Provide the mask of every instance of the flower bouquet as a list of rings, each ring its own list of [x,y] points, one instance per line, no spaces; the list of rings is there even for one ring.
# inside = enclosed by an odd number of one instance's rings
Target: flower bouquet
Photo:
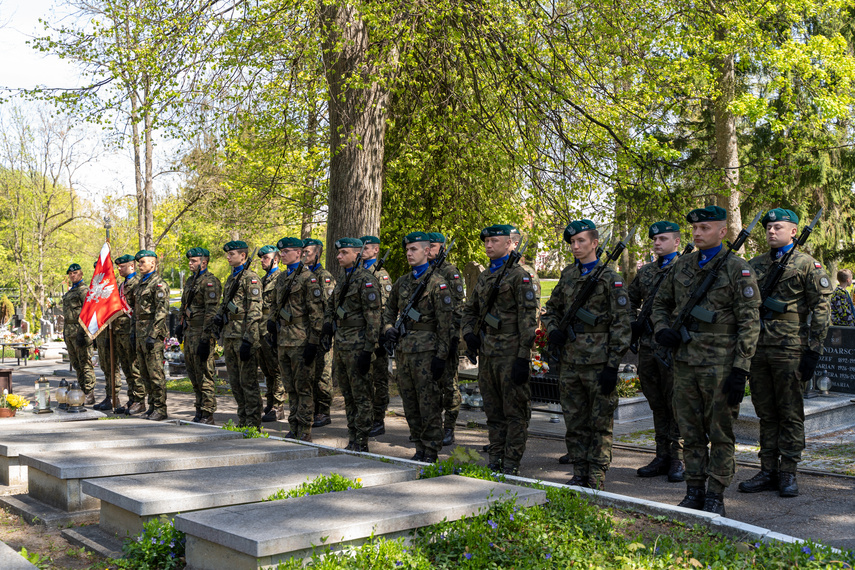
[[[21,396],[14,394],[9,394],[7,389],[4,388],[2,398],[0,398],[0,417],[10,417],[14,416],[17,410],[27,406],[31,402]]]

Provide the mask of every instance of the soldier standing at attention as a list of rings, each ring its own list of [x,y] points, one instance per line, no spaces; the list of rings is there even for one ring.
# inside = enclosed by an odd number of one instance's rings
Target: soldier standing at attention
[[[830,320],[829,299],[832,292],[830,280],[819,262],[804,252],[796,250],[791,256],[780,279],[768,294],[770,298],[783,304],[783,313],[761,307],[761,328],[756,352],[751,363],[751,399],[760,422],[760,472],[738,486],[739,491],[750,493],[776,489],[781,497],[796,497],[799,493],[796,477],[796,469],[805,445],[803,394],[821,356]],[[766,227],[766,239],[771,251],[752,258],[749,263],[765,293],[767,288],[765,282],[774,262],[794,248],[799,219],[794,211],[777,208],[769,211],[760,222]]]
[[[509,474],[518,474],[520,462],[525,450],[531,411],[530,403],[531,391],[529,382],[531,373],[530,354],[537,326],[537,302],[530,275],[516,264],[506,273],[493,306],[487,306],[491,291],[497,279],[504,273],[502,269],[514,246],[511,237],[511,226],[497,224],[484,229],[480,235],[490,262],[489,267],[480,274],[474,289],[469,295],[463,310],[462,325],[463,338],[470,350],[481,354],[478,358],[478,381],[487,418],[489,442],[489,468]],[[476,330],[482,314],[488,311],[492,317],[485,324],[482,331]]]
[[[217,408],[215,381],[216,373],[211,348],[215,339],[211,331],[222,293],[219,279],[207,270],[210,254],[206,248],[194,247],[186,252],[189,268],[193,275],[185,284],[180,307],[181,323],[179,330],[183,330],[184,352],[187,372],[195,393],[195,415],[192,422],[214,425],[213,415]]]
[[[316,356],[312,371],[313,385],[314,419],[312,427],[317,428],[331,424],[330,409],[333,397],[332,370],[332,353],[335,349],[331,351],[322,351]],[[319,240],[311,238],[303,240],[304,246],[303,252],[306,266],[317,278],[323,294],[325,309],[336,283],[331,273],[323,267],[319,260],[323,252],[323,243]]]
[[[132,316],[123,314],[114,321],[114,343],[117,361],[119,362],[124,373],[127,384],[128,396],[128,402],[125,407],[125,412],[129,415],[136,415],[146,410],[145,400],[146,396],[145,387],[140,377],[135,345],[131,339],[132,329]],[[135,269],[135,262],[133,256],[125,254],[115,260],[120,276],[124,278],[123,282],[119,284],[119,295],[131,310],[134,303],[134,291],[140,279]]]
[[[642,323],[634,319],[631,324],[633,335],[638,335],[638,373],[642,390],[652,411],[656,446],[656,456],[649,464],[636,470],[639,477],[652,477],[666,474],[670,482],[684,482],[683,443],[672,404],[673,396],[673,374],[671,369],[656,358],[657,347],[652,336],[652,323]],[[648,235],[653,243],[653,250],[658,259],[641,267],[628,289],[633,318],[647,304],[652,305],[654,295],[679,255],[680,237],[680,225],[669,221],[661,221],[650,226]]]
[[[345,276],[336,285],[327,305],[322,333],[327,340],[333,335],[335,348],[333,370],[335,379],[343,394],[346,410],[349,440],[346,450],[368,452],[368,435],[373,423],[373,408],[370,369],[372,359],[379,337],[382,318],[382,303],[378,285],[372,273],[357,264],[357,258],[364,244],[357,238],[340,238],[335,243],[338,264],[345,270]],[[334,330],[333,322],[338,326]]]
[[[277,245],[282,262],[288,267],[278,280],[271,303],[268,330],[276,331],[273,337],[278,339],[278,355],[282,381],[287,392],[289,405],[289,431],[285,437],[310,442],[312,425],[314,420],[313,383],[314,362],[318,352],[319,339],[324,320],[325,305],[322,291],[317,276],[305,267],[301,260],[303,253],[303,243],[301,239],[293,237],[279,239]]]
[[[84,302],[88,294],[88,287],[83,281],[83,274],[80,264],[72,263],[67,270],[67,275],[70,282],[70,288],[62,297],[64,323],[63,334],[71,364],[77,374],[77,380],[86,397],[85,404],[95,404],[94,389],[96,380],[92,360],[92,341],[79,322],[80,313]]]
[[[280,371],[276,340],[270,331],[260,342],[259,364],[267,385],[265,397],[267,404],[263,411],[262,422],[272,422],[284,418],[284,410],[285,392]],[[265,322],[273,321],[276,325],[276,317],[271,312],[276,287],[279,279],[282,274],[278,267],[280,256],[277,246],[265,245],[259,249],[258,254],[261,260],[262,266],[266,273],[262,280],[262,317]]]
[[[260,323],[262,316],[261,279],[251,269],[243,270],[249,254],[248,246],[244,241],[236,240],[226,243],[223,248],[232,271],[224,286],[223,302],[226,306],[226,321],[222,316],[222,312],[218,312],[213,321],[216,328],[222,327],[224,344],[224,353],[231,389],[238,406],[239,427],[261,427],[262,402],[258,378],[258,367],[257,354],[260,338]],[[227,297],[237,279],[236,292],[231,299]]]
[[[438,270],[438,274],[448,285],[453,303],[453,326],[449,341],[448,356],[445,371],[440,381],[440,386],[442,394],[442,408],[444,413],[442,446],[451,446],[455,440],[454,433],[462,399],[459,388],[458,379],[459,357],[458,351],[463,308],[465,301],[465,293],[464,282],[457,267],[446,260]],[[436,232],[429,232],[430,244],[428,258],[432,266],[447,239],[442,233]]]
[[[384,310],[385,342],[397,343],[396,358],[398,369],[397,377],[410,434],[409,440],[415,443],[416,451],[413,460],[435,463],[442,446],[442,389],[441,382],[447,367],[449,343],[455,328],[454,301],[449,287],[438,272],[429,273],[428,253],[431,246],[428,234],[424,232],[412,232],[403,239],[407,260],[412,270],[396,280]],[[413,307],[419,314],[418,321],[405,317],[406,336],[402,337],[394,326],[399,316],[413,297],[413,293],[421,281],[430,278],[425,290]]]
[[[574,474],[568,484],[602,490],[612,457],[613,415],[618,403],[616,387],[620,362],[629,346],[630,336],[629,300],[623,286],[622,277],[610,267],[606,267],[595,290],[582,308],[596,316],[597,324],[593,326],[578,321],[570,324],[578,338],[569,344],[566,330],[559,328],[561,320],[570,308],[591,273],[599,263],[597,253],[599,234],[595,224],[588,219],[571,222],[564,231],[564,239],[569,243],[576,262],[566,267],[545,306],[542,322],[547,332],[551,354],[561,353],[559,388],[566,429],[565,441],[569,458],[574,467]],[[553,351],[554,347],[564,347],[561,351]]]
[[[164,365],[164,342],[168,332],[166,320],[169,308],[169,288],[156,271],[157,265],[157,254],[150,250],[141,250],[134,256],[141,275],[139,285],[135,289],[133,316],[136,345],[140,375],[148,393],[149,405],[148,411],[142,416],[153,421],[161,421],[167,418],[167,401]]]
[[[697,306],[714,314],[713,323],[693,319],[688,329],[693,342],[683,343],[680,331],[669,328],[695,288],[702,283],[717,262],[717,257],[727,255],[722,243],[727,232],[726,211],[717,205],[693,210],[686,216],[692,227],[695,251],[676,260],[654,301],[652,318],[656,341],[666,349],[673,349],[674,399],[673,403],[680,433],[684,439],[685,476],[688,491],[679,506],[725,515],[723,492],[731,484],[735,470],[733,421],[738,414],[760,330],[759,318],[760,294],[756,279],[747,263],[736,255],[729,255],[714,284]]]
[[[115,354],[115,337],[114,340],[114,348],[113,361],[111,361],[110,346],[110,329],[113,327],[111,322],[95,339],[99,357],[99,364],[102,371],[104,373],[106,394],[105,399],[101,402],[91,407],[96,410],[113,410],[112,397],[114,391],[117,395],[121,387],[121,378],[118,372],[118,360]],[[93,271],[97,264],[97,259],[93,264]]]
[[[389,383],[388,356],[381,346],[375,350],[375,358],[372,364],[371,373],[373,392],[373,422],[369,437],[376,437],[385,433],[385,417],[389,402]],[[367,235],[360,238],[364,245],[362,259],[362,266],[371,272],[379,288],[382,302],[384,307],[392,288],[392,282],[388,273],[385,268],[378,268],[377,264],[380,247],[380,239],[375,236]]]

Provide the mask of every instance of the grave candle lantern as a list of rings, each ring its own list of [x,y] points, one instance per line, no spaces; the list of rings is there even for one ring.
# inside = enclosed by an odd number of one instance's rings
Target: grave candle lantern
[[[35,382],[35,391],[36,407],[34,412],[40,414],[54,412],[50,408],[50,385],[48,380],[42,374]]]
[[[69,389],[69,385],[67,381],[63,378],[60,382],[56,393],[56,397],[58,404],[58,409],[65,410],[68,408],[67,397]]]
[[[73,381],[69,389],[67,397],[68,409],[68,413],[76,413],[85,411],[85,407],[83,405],[85,398],[85,396],[77,381]]]

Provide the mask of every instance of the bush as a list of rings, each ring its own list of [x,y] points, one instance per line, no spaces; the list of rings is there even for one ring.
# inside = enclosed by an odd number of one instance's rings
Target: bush
[[[243,434],[244,439],[259,438],[268,438],[270,434],[262,429],[264,428],[257,428],[254,426],[240,427],[234,424],[232,420],[229,420],[220,428],[225,430],[244,433]]]
[[[360,479],[352,480],[335,473],[328,476],[319,476],[300,485],[288,491],[280,489],[262,501],[274,501],[297,497],[323,494],[331,492],[345,491],[351,489],[358,489],[363,487]]]
[[[123,570],[166,570],[179,569],[185,566],[184,559],[186,538],[183,532],[175,530],[172,518],[161,517],[144,523],[143,531],[138,537],[126,539],[122,548],[124,555],[124,559],[111,561]]]

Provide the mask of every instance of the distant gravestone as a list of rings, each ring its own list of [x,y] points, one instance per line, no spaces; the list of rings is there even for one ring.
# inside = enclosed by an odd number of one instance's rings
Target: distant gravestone
[[[851,394],[855,394],[855,327],[843,327],[831,326],[825,341],[824,353],[818,364],[814,377],[816,379],[827,375],[831,381],[831,391]]]
[[[463,276],[465,283],[467,293],[467,297],[474,289],[478,278],[485,268],[481,265],[473,261],[469,261],[465,266],[463,270]]]

